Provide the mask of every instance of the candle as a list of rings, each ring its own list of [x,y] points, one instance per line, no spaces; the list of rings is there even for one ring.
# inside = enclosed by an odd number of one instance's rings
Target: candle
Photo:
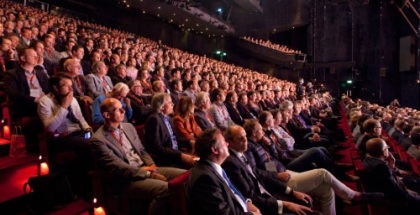
[[[103,208],[101,207],[95,207],[94,210],[94,215],[106,215],[106,214]]]
[[[40,165],[40,175],[45,175],[49,174],[49,170],[48,166],[46,162],[42,162]]]
[[[10,137],[10,127],[8,125],[4,125],[3,128],[3,138],[6,139],[10,139],[11,135]]]

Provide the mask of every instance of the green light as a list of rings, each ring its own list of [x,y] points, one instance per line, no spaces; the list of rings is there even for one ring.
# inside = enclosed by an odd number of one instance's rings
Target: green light
[[[347,80],[347,84],[352,84],[352,80]]]
[[[226,56],[228,54],[224,53],[223,52],[223,56]]]

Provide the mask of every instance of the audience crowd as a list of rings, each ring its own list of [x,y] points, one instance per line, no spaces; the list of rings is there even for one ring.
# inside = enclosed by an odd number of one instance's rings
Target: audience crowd
[[[284,53],[291,54],[301,54],[303,53],[299,50],[295,50],[291,48],[284,45],[273,43],[271,41],[267,40],[258,39],[248,36],[243,36],[245,37],[241,37],[241,39],[257,44],[263,46],[279,51]]]
[[[187,187],[188,210],[195,214],[281,214],[286,213],[305,214],[337,214],[336,202],[380,201],[384,196],[397,199],[407,198],[408,203],[418,207],[420,190],[414,179],[407,176],[407,170],[395,171],[406,178],[404,187],[386,173],[393,173],[397,164],[380,137],[382,129],[390,133],[390,137],[400,141],[411,155],[419,157],[420,151],[419,111],[397,106],[382,107],[363,101],[343,98],[352,127],[359,136],[358,146],[365,161],[367,172],[374,171],[372,180],[381,180],[375,171],[391,180],[384,187],[373,184],[371,192],[359,192],[347,187],[342,180],[357,181],[358,177],[345,173],[352,165],[337,162],[338,142],[345,138],[338,125],[340,103],[325,90],[297,92],[296,84],[248,69],[182,51],[134,34],[83,21],[46,12],[7,1],[0,1],[1,9],[0,37],[1,41],[0,64],[2,86],[10,101],[10,111],[14,122],[22,124],[25,134],[34,141],[42,131],[48,134],[49,157],[52,163],[56,154],[65,151],[73,151],[77,156],[71,179],[81,196],[87,189],[78,175],[87,175],[87,169],[94,168],[103,174],[103,184],[111,196],[122,195],[129,201],[150,201],[149,214],[168,214],[169,191],[167,181],[191,169]],[[301,53],[283,46],[250,38],[243,38],[287,53]],[[397,189],[400,196],[392,194]]]

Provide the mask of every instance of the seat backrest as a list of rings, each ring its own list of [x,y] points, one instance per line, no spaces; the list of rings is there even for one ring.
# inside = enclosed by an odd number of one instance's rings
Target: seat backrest
[[[416,173],[419,177],[420,175],[420,161],[412,157],[411,158],[410,156],[408,160],[414,173]]]
[[[174,178],[168,182],[168,187],[170,194],[171,207],[172,215],[187,215],[187,202],[185,185],[190,173],[190,169],[184,173]]]

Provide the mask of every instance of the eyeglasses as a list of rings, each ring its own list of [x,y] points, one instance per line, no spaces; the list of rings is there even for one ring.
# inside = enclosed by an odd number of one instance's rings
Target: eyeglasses
[[[125,111],[122,107],[120,108],[115,108],[111,111],[109,112],[114,112],[118,110],[120,113],[124,113]]]
[[[377,128],[382,129],[382,127],[378,126],[380,127],[374,127]]]

